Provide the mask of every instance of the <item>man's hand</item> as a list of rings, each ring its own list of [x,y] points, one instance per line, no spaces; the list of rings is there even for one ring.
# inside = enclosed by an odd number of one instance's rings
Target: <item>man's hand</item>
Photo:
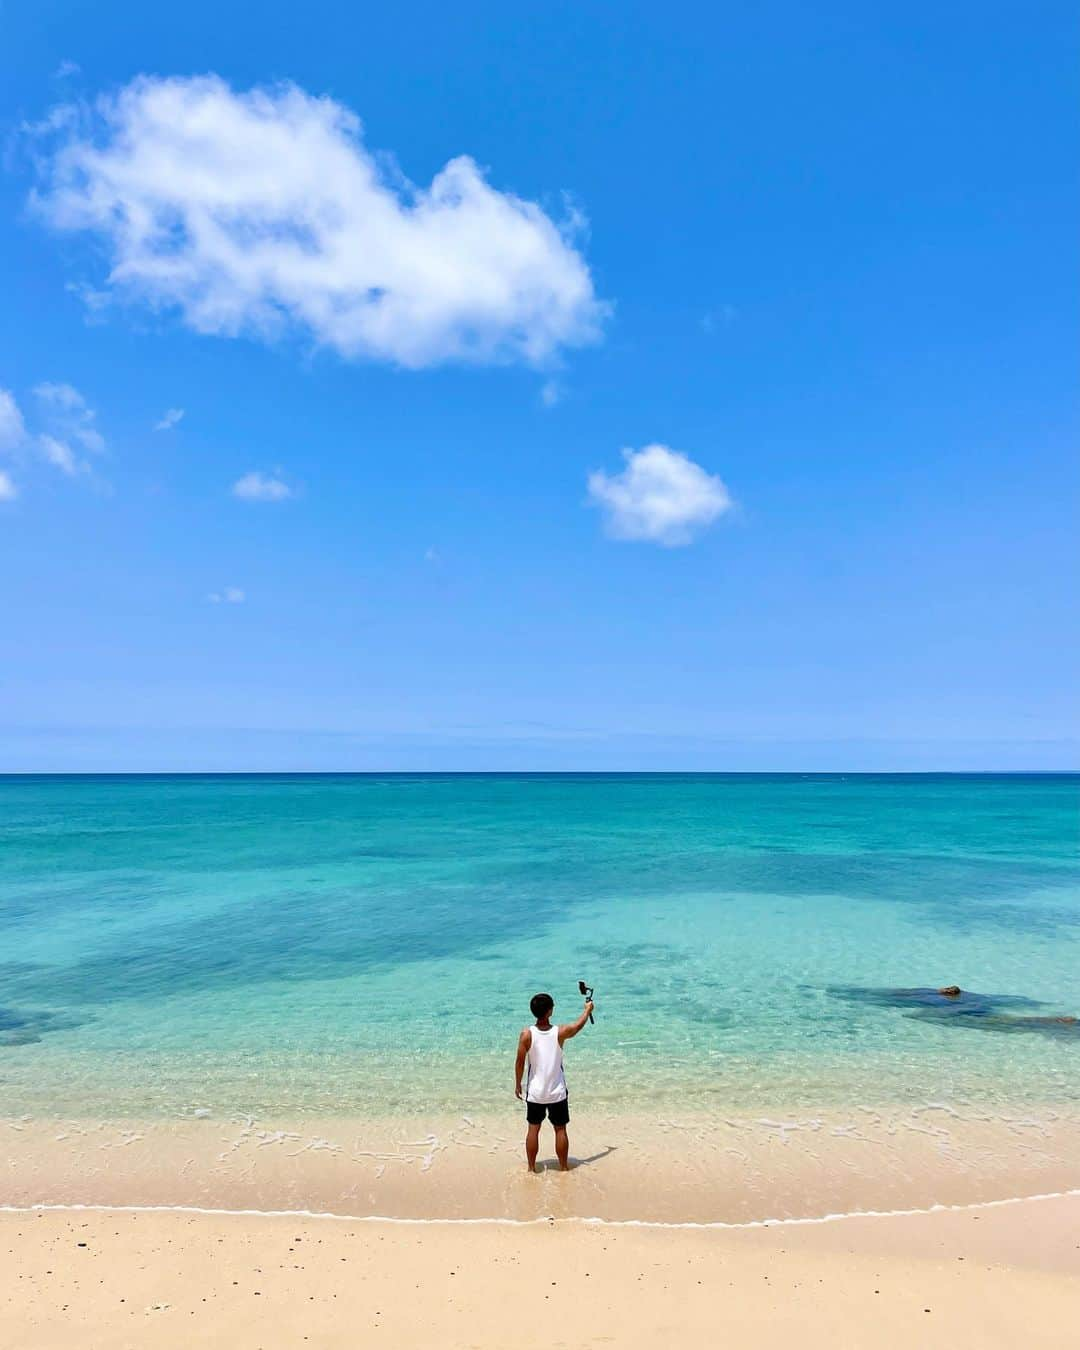
[[[519,1081],[515,1086],[515,1095],[518,1100],[522,1100],[522,1087]]]

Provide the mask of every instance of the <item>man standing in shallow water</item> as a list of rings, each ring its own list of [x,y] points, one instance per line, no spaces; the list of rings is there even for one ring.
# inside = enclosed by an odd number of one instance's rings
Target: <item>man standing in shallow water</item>
[[[581,1031],[593,1010],[594,1004],[588,999],[577,1022],[562,1026],[553,1025],[550,1020],[554,1007],[554,999],[548,993],[538,993],[530,1000],[530,1009],[536,1019],[535,1024],[522,1030],[519,1038],[515,1068],[515,1096],[522,1100],[522,1078],[527,1062],[529,1070],[525,1096],[527,1125],[526,1144],[527,1167],[530,1172],[535,1171],[541,1125],[546,1115],[554,1126],[556,1151],[560,1170],[569,1171],[567,1126],[569,1118],[568,1096],[563,1067],[562,1045]]]

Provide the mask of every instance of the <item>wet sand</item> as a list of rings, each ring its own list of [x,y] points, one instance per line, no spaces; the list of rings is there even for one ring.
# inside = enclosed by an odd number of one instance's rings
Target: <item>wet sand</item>
[[[501,1116],[383,1120],[330,1119],[279,1121],[212,1119],[86,1121],[0,1120],[5,1167],[0,1202],[12,1205],[79,1203],[103,1206],[148,1205],[411,1218],[558,1218],[745,1223],[754,1220],[926,1208],[1067,1191],[1080,1186],[1080,1122],[1074,1108],[991,1114],[978,1107],[932,1104],[887,1110],[863,1106],[832,1115],[797,1113],[755,1117],[609,1117],[583,1112],[571,1124],[572,1179],[553,1172],[551,1129],[541,1133],[542,1176],[529,1177],[523,1166],[523,1126],[517,1111]]]
[[[109,1211],[0,1212],[0,1341],[21,1350],[52,1348],[236,1346],[242,1350],[357,1346],[498,1348],[705,1346],[893,1347],[962,1345],[980,1350],[1021,1346],[1062,1350],[1075,1346],[1080,1290],[1080,1196],[904,1216],[867,1217],[736,1230],[616,1227],[565,1220],[526,1225],[368,1222],[332,1218]]]

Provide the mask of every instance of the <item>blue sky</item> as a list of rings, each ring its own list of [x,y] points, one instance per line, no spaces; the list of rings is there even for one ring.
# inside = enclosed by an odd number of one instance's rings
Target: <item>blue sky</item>
[[[236,4],[153,7],[43,3],[1,10],[0,398],[1,769],[863,769],[1076,767],[1076,334],[1075,16],[1070,6],[716,6]]]

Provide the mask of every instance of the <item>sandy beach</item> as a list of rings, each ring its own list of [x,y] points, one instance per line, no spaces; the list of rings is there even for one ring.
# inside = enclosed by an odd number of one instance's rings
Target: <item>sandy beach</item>
[[[923,1345],[1072,1347],[1080,1289],[1080,1200],[1074,1161],[1080,1141],[1075,1113],[1044,1108],[1039,1117],[940,1107],[755,1118],[594,1117],[574,1127],[570,1174],[554,1171],[549,1131],[542,1138],[539,1176],[525,1172],[517,1116],[358,1121],[354,1119],[20,1120],[6,1122],[1,1347],[230,1346],[247,1350],[379,1343],[397,1347],[595,1346],[710,1345],[897,1347]]]
[[[264,1350],[298,1346],[495,1347],[714,1345],[800,1347],[1019,1346],[1064,1350],[1075,1345],[1080,1289],[1080,1195],[953,1210],[740,1229],[649,1228],[553,1221],[523,1225],[387,1222],[287,1216],[79,1210],[0,1213],[2,1342],[6,1348],[227,1346]]]

